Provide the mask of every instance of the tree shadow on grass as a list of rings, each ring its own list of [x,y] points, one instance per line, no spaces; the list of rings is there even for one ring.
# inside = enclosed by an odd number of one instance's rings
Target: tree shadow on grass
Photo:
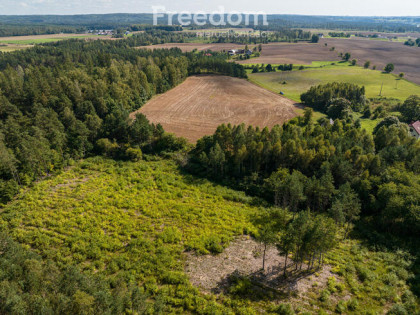
[[[283,275],[283,267],[279,266],[270,268],[264,272],[262,270],[248,274],[236,270],[219,281],[216,287],[211,292],[215,294],[222,294],[255,302],[262,301],[271,301],[284,299],[293,296],[297,296],[297,292],[296,285],[299,280],[310,276],[315,273],[313,271],[293,270],[292,272],[289,264],[288,269],[288,274],[286,278]]]

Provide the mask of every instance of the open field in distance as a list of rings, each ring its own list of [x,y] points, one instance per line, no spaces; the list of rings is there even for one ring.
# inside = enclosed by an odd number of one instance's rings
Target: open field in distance
[[[162,95],[157,96],[143,106],[138,112],[143,113],[152,123],[161,123],[165,130],[186,138],[190,141],[195,141],[206,135],[211,135],[221,123],[230,123],[235,125],[242,124],[264,127],[271,127],[277,124],[281,124],[296,116],[294,102],[281,96],[266,90],[244,80],[230,77],[211,75],[191,76],[183,83]],[[134,117],[136,112],[130,116]]]
[[[400,42],[392,42],[353,38],[351,39],[321,39],[319,44],[301,43],[272,43],[264,45],[262,50],[261,57],[240,61],[238,63],[247,64],[253,64],[257,63],[262,64],[282,64],[286,63],[301,64],[310,64],[314,61],[340,61],[338,54],[347,52],[351,53],[352,57],[358,60],[359,65],[369,60],[372,66],[376,65],[378,70],[382,70],[387,63],[392,63],[396,66],[394,73],[399,73],[404,72],[408,80],[420,84],[420,48],[416,47],[409,47]],[[219,51],[242,48],[245,46],[243,45],[224,43],[220,44],[216,43],[211,44],[195,43],[172,43],[160,45],[148,46],[146,48],[153,49],[178,47],[185,51],[191,51],[196,48],[200,51],[209,50]],[[335,47],[334,51],[329,50],[333,47]]]
[[[366,97],[371,98],[378,97],[382,87],[382,91],[381,96],[395,98],[404,100],[409,96],[415,94],[420,95],[420,86],[407,80],[398,78],[396,75],[383,73],[380,71],[371,70],[356,66],[351,66],[347,63],[335,63],[335,65],[331,65],[332,62],[327,64],[320,62],[321,63],[313,63],[314,67],[303,70],[288,71],[284,72],[256,73],[249,73],[248,75],[251,81],[276,93],[283,92],[285,96],[297,102],[300,102],[300,95],[305,92],[312,86],[323,84],[330,82],[340,82],[351,83],[366,87]]]
[[[0,52],[8,52],[16,50],[24,49],[29,48],[36,44],[40,44],[59,41],[69,39],[111,39],[111,36],[100,36],[92,34],[73,34],[54,34],[42,35],[24,36],[20,36],[0,37]]]
[[[407,79],[420,85],[420,49],[417,47],[408,47],[399,42],[392,42],[376,41],[364,39],[323,39],[317,44],[302,43],[292,44],[286,44],[280,43],[264,45],[261,55],[261,57],[242,61],[240,63],[247,64],[254,63],[277,64],[286,63],[303,64],[315,61],[339,60],[338,53],[343,52],[347,52],[351,53],[351,59],[357,59],[360,65],[367,61],[371,61],[371,66],[376,65],[378,70],[382,70],[386,64],[391,63],[395,64],[395,69],[394,73],[405,73]],[[330,51],[331,47],[335,47],[335,51]]]

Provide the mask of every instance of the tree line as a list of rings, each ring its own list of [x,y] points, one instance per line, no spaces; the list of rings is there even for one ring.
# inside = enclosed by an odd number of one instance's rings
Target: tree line
[[[412,46],[416,46],[420,47],[420,38],[415,39],[417,40],[409,39],[403,43],[405,44],[403,45]]]

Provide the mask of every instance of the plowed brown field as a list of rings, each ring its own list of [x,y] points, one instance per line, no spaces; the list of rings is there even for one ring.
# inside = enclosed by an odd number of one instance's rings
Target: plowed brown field
[[[221,123],[242,124],[264,127],[271,127],[277,124],[281,124],[297,115],[295,111],[297,104],[288,99],[259,87],[245,80],[231,77],[212,75],[190,76],[186,81],[170,91],[155,97],[147,103],[139,110],[131,114],[132,118],[139,112],[144,114],[152,123],[161,123],[165,130],[188,139],[193,142],[205,135],[212,135]]]
[[[371,66],[376,65],[378,70],[382,70],[387,63],[393,63],[395,67],[394,73],[405,73],[405,78],[417,84],[420,84],[420,48],[404,46],[402,42],[394,42],[354,38],[348,39],[327,38],[322,40],[317,44],[303,43],[272,43],[264,45],[260,57],[237,62],[244,64],[281,64],[285,63],[302,64],[311,64],[312,61],[330,61],[341,60],[338,56],[339,51],[343,53],[347,52],[351,53],[352,57],[358,60],[358,64],[363,65],[367,60],[371,61]],[[146,47],[150,49],[179,47],[184,51],[192,51],[193,49],[204,50],[210,49],[216,51],[244,48],[244,45],[230,44],[228,43],[216,44],[182,43],[178,44],[174,43],[151,46]],[[335,51],[330,51],[330,47],[335,47]],[[323,45],[327,43],[328,46]]]

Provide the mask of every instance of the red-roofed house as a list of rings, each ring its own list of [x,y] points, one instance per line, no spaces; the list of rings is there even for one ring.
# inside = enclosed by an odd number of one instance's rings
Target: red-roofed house
[[[410,131],[411,135],[417,138],[418,139],[420,139],[420,121],[417,121],[409,125],[410,129]]]

